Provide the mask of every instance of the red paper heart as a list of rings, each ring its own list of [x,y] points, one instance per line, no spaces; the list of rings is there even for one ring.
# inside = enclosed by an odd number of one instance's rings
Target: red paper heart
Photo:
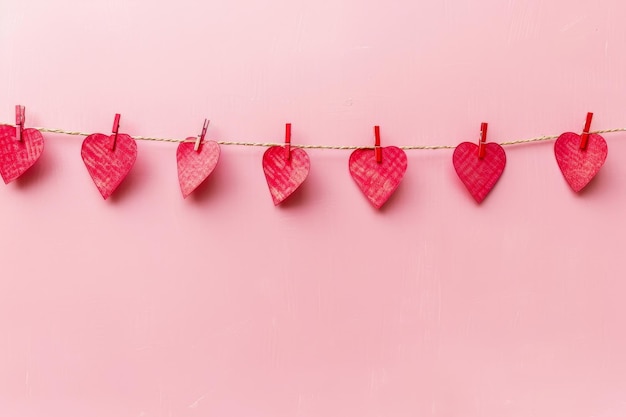
[[[43,151],[44,145],[44,140],[42,135],[38,130],[31,128],[23,129],[22,138],[21,142],[16,140],[16,127],[4,125],[0,127],[0,174],[6,184],[16,179],[29,169],[40,157]]]
[[[295,191],[304,181],[308,175],[310,168],[310,162],[307,154],[302,148],[292,148],[290,152],[291,156],[287,159],[287,152],[284,146],[274,146],[267,149],[263,156],[263,168],[272,198],[275,206],[279,204]]]
[[[137,155],[137,145],[134,139],[126,134],[118,134],[113,151],[110,146],[113,142],[113,136],[97,133],[86,137],[82,144],[81,155],[86,167],[94,182],[104,199],[107,199],[116,189],[127,175],[135,163]]]
[[[588,138],[588,143],[585,150],[580,149],[581,136],[575,133],[568,132],[561,134],[555,143],[555,154],[558,165],[570,187],[576,192],[582,190],[595,176],[603,165],[608,155],[608,149],[607,144],[603,137],[597,134],[590,134]]]
[[[181,142],[177,149],[177,165],[179,182],[184,199],[192,192],[212,173],[216,166],[220,155],[220,148],[218,143],[214,141],[206,141],[201,144],[198,151],[194,150],[195,143],[195,138],[191,137],[186,139],[186,142]]]
[[[358,149],[353,152],[349,159],[349,168],[351,175],[363,193],[372,204],[377,208],[381,208],[384,204],[396,190],[404,176],[408,165],[406,154],[402,149],[392,146],[387,147],[381,147],[382,157],[382,163],[376,162],[375,150],[371,149]]]
[[[482,159],[478,157],[478,145],[470,142],[463,142],[456,147],[453,156],[453,164],[457,174],[476,201],[476,202],[481,203],[496,184],[504,170],[506,162],[506,157],[504,149],[499,144],[491,142],[485,144],[485,155]]]

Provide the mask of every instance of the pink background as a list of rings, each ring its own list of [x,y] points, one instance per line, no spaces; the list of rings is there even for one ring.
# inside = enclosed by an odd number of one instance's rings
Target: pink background
[[[0,416],[250,416],[623,417],[626,413],[625,257],[626,135],[606,134],[610,157],[588,190],[577,196],[568,188],[553,158],[553,141],[507,148],[508,165],[498,185],[479,207],[453,173],[450,150],[408,152],[409,168],[399,190],[381,213],[370,207],[347,172],[348,151],[310,150],[312,174],[286,207],[273,207],[261,167],[262,148],[224,146],[217,169],[200,192],[184,201],[177,186],[175,144],[139,141],[139,160],[113,199],[103,202],[80,158],[81,137],[46,134],[46,149],[40,162],[22,180],[0,188]],[[381,124],[383,145],[453,145],[476,138],[481,121],[489,122],[489,140],[499,141],[581,130],[587,110],[595,112],[593,129],[626,127],[626,30],[624,1],[573,2],[568,0],[292,1],[4,0],[0,2],[0,121],[13,122],[15,103],[27,105],[27,125],[109,133],[115,112],[121,113],[124,134],[182,138],[198,134],[205,116],[211,119],[209,138],[224,140],[282,141],[285,122],[292,122],[294,144],[372,145],[372,125]]]

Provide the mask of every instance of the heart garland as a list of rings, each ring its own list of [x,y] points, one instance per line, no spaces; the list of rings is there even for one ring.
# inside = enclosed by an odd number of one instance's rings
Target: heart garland
[[[506,155],[504,150],[498,143],[486,143],[487,131],[487,123],[481,124],[481,136],[479,141],[479,145],[469,142],[463,142],[456,147],[453,154],[453,164],[457,174],[477,203],[481,203],[493,188],[503,173],[506,163]]]
[[[128,135],[118,133],[120,115],[116,114],[112,135],[93,134],[86,137],[81,148],[81,156],[91,177],[104,199],[110,197],[131,170],[137,158],[137,145],[134,139]],[[374,149],[357,149],[350,155],[349,168],[351,175],[368,200],[377,208],[381,208],[397,188],[407,170],[407,158],[403,150],[396,147],[381,147],[379,127],[375,126],[376,143]],[[554,149],[557,163],[566,181],[575,192],[581,191],[597,174],[605,162],[608,155],[608,147],[604,138],[598,134],[589,132],[593,113],[589,113],[582,135],[570,132],[563,133],[556,141]],[[478,145],[468,142],[459,143],[453,154],[453,164],[458,176],[477,202],[481,203],[493,188],[503,173],[506,163],[506,154],[499,144],[486,142],[487,123],[482,123],[481,128],[481,137]],[[44,138],[38,129],[24,129],[25,107],[17,105],[16,110],[16,126],[0,125],[0,175],[7,184],[18,178],[37,162],[43,153]],[[293,193],[304,182],[310,170],[309,157],[302,148],[290,149],[291,124],[287,124],[285,146],[272,146],[263,154],[263,169],[274,204],[278,205]],[[203,141],[209,121],[205,120],[202,135],[193,143],[194,138],[188,138],[177,148],[177,165],[180,186],[184,199],[199,186],[214,170],[219,159],[220,147],[216,141]],[[63,133],[72,133],[54,130]]]

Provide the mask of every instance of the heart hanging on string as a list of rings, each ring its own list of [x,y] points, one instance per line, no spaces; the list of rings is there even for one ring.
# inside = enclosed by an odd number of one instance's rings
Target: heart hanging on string
[[[493,188],[503,173],[506,163],[506,155],[504,150],[498,143],[484,143],[484,154],[483,158],[479,158],[479,146],[470,142],[463,142],[456,147],[453,154],[453,164],[457,174],[477,203],[481,203]]]
[[[134,139],[126,134],[119,134],[108,135],[97,133],[86,137],[82,144],[81,155],[87,169],[100,193],[105,200],[110,197],[127,175],[135,163],[137,155],[137,145]]]
[[[206,141],[200,144],[197,151],[194,148],[195,146],[193,142],[197,138],[189,137],[185,142],[181,142],[177,149],[177,166],[179,182],[184,199],[191,194],[214,170],[218,162],[220,154],[220,148],[218,143],[214,141]]]
[[[310,161],[306,152],[300,148],[295,148],[288,150],[288,147],[278,146],[272,146],[266,150],[263,156],[263,169],[270,192],[274,205],[279,205],[297,189],[305,180],[310,170]]]
[[[2,125],[0,128],[0,173],[6,185],[19,177],[35,164],[42,154],[44,147],[44,139],[42,135],[38,130],[32,128],[22,129],[21,140],[17,140],[17,128],[12,126]]]
[[[588,134],[588,140],[585,148],[581,150],[581,144],[582,136],[571,132],[561,134],[555,143],[555,156],[559,167],[566,181],[575,192],[581,191],[596,175],[604,164],[608,154],[608,147],[604,138],[598,134]]]
[[[377,160],[375,149],[357,149],[350,155],[349,162],[349,170],[352,177],[365,196],[375,208],[380,209],[397,189],[406,172],[408,164],[406,154],[402,149],[392,146],[378,148],[381,153],[380,163]]]

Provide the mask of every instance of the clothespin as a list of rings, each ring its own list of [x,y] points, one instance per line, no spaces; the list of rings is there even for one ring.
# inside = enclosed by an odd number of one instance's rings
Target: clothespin
[[[120,114],[115,114],[114,122],[112,130],[112,140],[110,148],[111,151],[114,151],[115,149],[116,142],[119,128]]]
[[[380,126],[374,126],[375,140],[375,148],[374,146],[375,153],[375,158],[377,163],[382,163],[382,152],[380,136]]]
[[[25,107],[21,105],[16,105],[15,107],[16,123],[16,140],[18,141],[22,141],[23,132],[25,121]]]
[[[593,113],[589,112],[588,111],[585,124],[581,138],[580,148],[581,150],[585,150],[587,148],[588,140],[590,132],[589,132],[592,119],[593,115]]]
[[[199,152],[201,143],[202,142],[204,141],[208,127],[208,126],[210,122],[208,119],[205,119],[202,130],[201,135],[198,136],[194,146],[194,151]]]
[[[478,148],[478,156],[480,159],[484,158],[486,150],[485,147],[487,136],[487,134],[488,124],[483,122],[481,125],[479,141]]]
[[[291,159],[291,123],[287,123],[286,125],[285,138],[285,145],[287,161]]]

